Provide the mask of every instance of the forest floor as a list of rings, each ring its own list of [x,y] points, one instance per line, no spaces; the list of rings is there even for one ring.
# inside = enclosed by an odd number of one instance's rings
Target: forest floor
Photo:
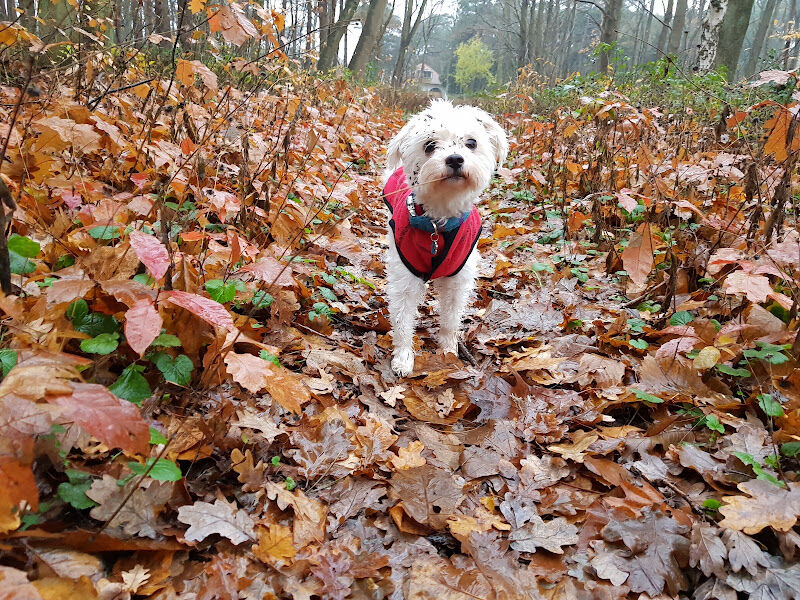
[[[791,598],[800,598],[800,463],[800,371],[797,367],[798,233],[791,209],[774,201],[794,164],[791,117],[778,116],[768,132],[771,157],[720,135],[718,122],[633,106],[617,94],[585,98],[541,118],[525,106],[498,116],[512,136],[510,159],[479,206],[484,219],[479,287],[462,330],[475,364],[436,354],[435,298],[423,305],[414,374],[398,381],[389,368],[391,342],[383,288],[387,228],[378,179],[385,145],[404,120],[370,92],[335,81],[313,81],[256,94],[218,87],[215,75],[197,62],[174,88],[156,83],[109,95],[90,109],[66,92],[23,106],[13,122],[2,178],[17,206],[9,228],[13,292],[2,297],[4,349],[0,351],[0,490],[0,599],[360,599]],[[10,123],[19,90],[2,88],[3,123]],[[768,237],[770,214],[787,211]]]

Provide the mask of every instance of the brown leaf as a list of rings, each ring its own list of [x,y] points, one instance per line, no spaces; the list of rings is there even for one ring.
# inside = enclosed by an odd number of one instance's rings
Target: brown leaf
[[[690,566],[695,567],[699,565],[705,576],[716,574],[722,577],[725,573],[724,565],[728,554],[727,550],[721,539],[721,529],[696,522],[692,528],[689,561]]]
[[[557,554],[563,554],[562,546],[573,545],[578,542],[578,528],[568,522],[562,516],[546,522],[537,515],[533,515],[532,520],[520,528],[512,531],[509,535],[512,548],[519,551],[534,553],[538,547]]]
[[[94,282],[90,280],[80,279],[63,279],[52,283],[47,289],[46,293],[48,309],[60,304],[72,302],[73,300],[84,297],[94,286]]]
[[[39,495],[33,473],[29,464],[23,464],[14,457],[10,456],[0,456],[0,489],[4,490],[0,496],[0,532],[4,533],[16,529],[20,524],[20,509],[24,508],[34,511],[38,511]]]
[[[84,576],[76,581],[68,578],[54,577],[44,577],[33,582],[33,586],[37,589],[43,600],[93,600],[99,597],[90,579]]]
[[[636,231],[632,234],[628,245],[622,253],[622,257],[623,265],[631,280],[637,287],[643,287],[646,283],[649,274],[652,269],[654,261],[654,242],[651,234],[649,222],[645,222],[640,225]]]
[[[748,534],[755,534],[768,526],[778,531],[788,531],[794,526],[800,516],[800,484],[789,482],[788,489],[777,486],[769,482],[755,479],[738,484],[738,488],[749,495],[728,496],[723,498],[723,506],[718,510],[725,518],[720,522],[720,526],[741,531]]]
[[[645,592],[651,596],[659,594],[666,588],[671,596],[677,596],[679,591],[687,587],[687,581],[683,569],[688,564],[689,542],[683,535],[689,528],[668,517],[645,509],[643,520],[612,521],[602,530],[603,538],[609,542],[622,542],[631,552],[630,557],[618,556],[615,565],[629,574],[626,584],[635,592]]]
[[[390,481],[391,487],[390,497],[401,502],[404,510],[415,520],[419,523],[431,526],[438,529],[444,528],[446,520],[452,515],[464,499],[462,488],[450,474],[443,470],[429,464],[424,466],[396,472]]]
[[[738,573],[743,568],[752,575],[756,576],[760,571],[759,567],[766,567],[770,566],[770,556],[765,552],[761,548],[755,540],[749,536],[739,531],[727,529],[722,532],[722,538],[727,550],[727,554],[730,565],[733,571]]]
[[[163,510],[172,493],[172,483],[147,480],[139,485],[135,479],[124,486],[119,486],[115,477],[105,474],[102,479],[95,480],[85,495],[99,504],[90,511],[92,518],[102,521],[109,521],[109,527],[120,529],[129,536],[135,535],[155,539],[158,535],[156,518]],[[137,486],[131,496],[127,498],[133,486]]]
[[[150,434],[148,425],[135,405],[114,395],[104,386],[96,384],[71,383],[72,395],[59,396],[49,400],[53,403],[64,408],[63,417],[74,422],[102,442],[112,448],[116,447],[132,453],[146,453],[149,447]]]
[[[255,541],[254,522],[247,513],[224,501],[217,499],[213,504],[199,501],[191,505],[182,506],[178,510],[178,520],[190,526],[183,536],[188,542],[199,542],[211,535],[217,534],[227,538],[237,545],[249,540]]]

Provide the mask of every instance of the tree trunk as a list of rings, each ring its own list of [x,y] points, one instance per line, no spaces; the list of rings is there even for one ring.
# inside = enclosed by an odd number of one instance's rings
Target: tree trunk
[[[533,39],[534,47],[533,52],[530,57],[532,62],[536,63],[543,53],[544,44],[542,26],[543,26],[544,4],[545,0],[538,0],[538,8],[535,19],[534,41]],[[533,19],[533,8],[532,6],[530,18]]]
[[[600,35],[600,45],[601,43],[599,70],[600,73],[606,73],[609,67],[609,54],[613,51],[613,47],[617,39],[622,5],[622,0],[606,0]]]
[[[577,8],[577,2],[573,0],[566,27],[565,40],[565,46],[559,54],[557,61],[557,71],[553,72],[565,76],[568,74],[566,68],[568,64],[566,59],[571,53],[573,42],[575,19]]]
[[[338,53],[340,42],[348,27],[358,6],[358,0],[347,0],[337,22],[331,27],[327,36],[321,47],[319,59],[317,65],[318,70],[329,70],[338,64]]]
[[[643,42],[641,46],[637,61],[638,65],[645,62],[649,56],[652,49],[651,47],[650,38],[651,29],[653,18],[653,12],[655,5],[655,0],[651,0],[645,26],[644,33],[642,37]]]
[[[716,58],[720,37],[720,32],[724,18],[728,8],[728,0],[711,0],[702,24],[702,30],[697,62],[697,67],[700,72],[706,72],[712,69]]]
[[[36,33],[36,28],[35,11],[34,0],[18,0],[18,7],[24,12],[20,17],[20,23],[28,30],[33,33]]]
[[[401,36],[397,59],[392,77],[392,86],[399,87],[404,77],[406,59],[406,55],[411,42],[419,26],[427,1],[428,0],[421,0],[413,26],[411,23],[415,11],[414,0],[406,0],[403,23],[401,31]]]
[[[727,11],[720,29],[718,48],[716,57],[715,66],[726,66],[729,80],[734,81],[740,54],[749,24],[753,6],[753,0],[729,0]]]
[[[685,24],[688,3],[687,0],[677,0],[672,26],[667,46],[667,55],[677,55],[679,50]]]
[[[746,78],[755,74],[758,68],[758,59],[760,58],[768,32],[772,23],[773,17],[777,4],[777,0],[767,0],[764,8],[761,14],[748,61],[743,74]]]
[[[356,74],[362,74],[372,57],[372,52],[378,41],[378,36],[381,26],[384,21],[384,15],[388,4],[388,0],[370,0],[366,17],[363,24],[361,33],[352,57],[349,63],[348,68]]]
[[[529,0],[523,0],[520,8],[519,31],[519,43],[517,55],[517,68],[519,69],[524,67],[529,62],[528,57],[528,22]]]
[[[670,30],[670,26],[672,21],[674,1],[672,0],[668,0],[667,8],[665,13],[664,22],[657,41],[656,44],[656,59],[660,58],[665,49],[665,48]]]

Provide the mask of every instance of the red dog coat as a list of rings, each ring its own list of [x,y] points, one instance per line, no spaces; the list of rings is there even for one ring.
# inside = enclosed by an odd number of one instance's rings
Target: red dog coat
[[[395,241],[402,262],[412,273],[425,281],[454,275],[461,270],[477,242],[481,229],[481,218],[476,208],[458,218],[449,219],[446,224],[437,226],[427,217],[422,214],[422,207],[413,202],[411,189],[406,180],[402,166],[388,180],[383,191],[383,199],[393,214],[390,224],[394,233]],[[409,212],[409,206],[413,207],[414,215]]]

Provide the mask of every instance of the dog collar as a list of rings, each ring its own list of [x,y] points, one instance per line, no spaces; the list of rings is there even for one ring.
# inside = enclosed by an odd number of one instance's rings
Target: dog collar
[[[466,221],[470,214],[470,211],[464,212],[461,216],[448,218],[443,224],[439,224],[423,213],[424,214],[418,214],[422,207],[415,202],[414,195],[412,192],[406,200],[407,207],[409,212],[409,225],[414,228],[418,229],[431,233],[448,232],[457,229]]]

